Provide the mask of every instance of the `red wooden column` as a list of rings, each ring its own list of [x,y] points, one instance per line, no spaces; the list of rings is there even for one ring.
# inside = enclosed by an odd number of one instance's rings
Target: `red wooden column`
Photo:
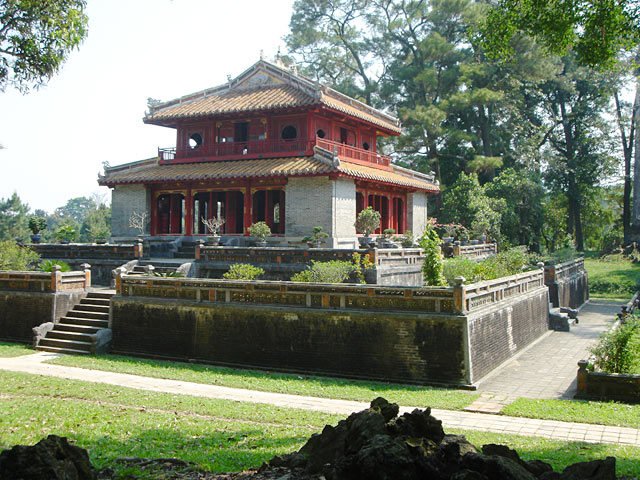
[[[157,197],[152,190],[151,197],[150,214],[151,217],[150,234],[154,236],[157,232],[157,214],[158,216],[157,207]]]
[[[185,200],[185,230],[184,234],[187,236],[191,236],[193,233],[193,226],[194,222],[193,215],[193,207],[192,190],[190,186],[189,186],[186,193]]]
[[[387,227],[385,228],[392,228],[397,231],[398,230],[395,224],[395,205],[394,203],[395,199],[391,196],[387,196],[387,204],[388,216]]]
[[[245,189],[244,200],[244,230],[243,232],[245,236],[248,236],[248,229],[252,223],[252,206],[253,200],[251,192],[251,187],[247,186]]]
[[[273,190],[265,190],[265,216],[264,214],[265,221],[272,229],[273,227],[274,220],[273,215]]]
[[[285,216],[286,212],[285,209],[286,201],[285,190],[280,190],[280,194],[279,198],[280,202],[280,222],[279,227],[280,225],[279,233],[284,234],[286,233],[285,228]]]

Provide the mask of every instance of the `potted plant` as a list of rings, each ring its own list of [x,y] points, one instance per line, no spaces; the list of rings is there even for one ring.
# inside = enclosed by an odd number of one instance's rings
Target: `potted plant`
[[[301,241],[306,242],[309,248],[319,248],[322,242],[323,244],[325,239],[329,237],[327,233],[322,231],[323,227],[319,226],[315,226],[312,230],[313,234],[312,235],[303,237]]]
[[[131,215],[129,219],[129,227],[130,227],[138,231],[138,238],[142,239],[146,230],[146,227],[149,219],[148,215],[146,211],[142,212],[134,211]]]
[[[59,240],[61,244],[67,244],[76,238],[76,230],[73,225],[67,223],[60,225],[55,235],[58,240]]]
[[[28,225],[29,228],[32,232],[31,239],[33,243],[39,243],[41,238],[40,232],[46,229],[47,225],[47,222],[45,218],[36,216],[32,216],[29,218]]]
[[[369,206],[358,214],[355,224],[356,230],[362,233],[363,237],[359,239],[361,246],[366,247],[372,243],[372,239],[370,237],[371,233],[380,227],[381,214]]]
[[[408,230],[401,236],[400,240],[401,246],[404,248],[410,248],[414,246],[414,237],[411,231]]]
[[[392,238],[396,231],[392,228],[388,228],[384,230],[383,231],[383,235],[379,242],[381,247],[382,248],[394,248],[397,246],[392,242]]]
[[[249,235],[257,239],[255,243],[256,247],[266,247],[267,245],[266,238],[271,236],[271,230],[269,226],[264,221],[260,221],[253,224],[248,228]]]
[[[219,233],[220,229],[225,222],[225,219],[219,216],[211,219],[205,219],[203,216],[201,219],[206,228],[209,233],[208,238],[208,244],[215,246],[219,245],[220,239]]]

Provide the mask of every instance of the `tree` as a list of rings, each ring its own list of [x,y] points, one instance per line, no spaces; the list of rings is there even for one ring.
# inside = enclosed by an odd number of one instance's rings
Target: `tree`
[[[517,33],[525,33],[533,37],[551,53],[563,55],[572,49],[580,63],[590,66],[611,67],[617,62],[617,56],[622,49],[631,50],[640,40],[640,6],[637,0],[499,0],[489,13],[480,31],[483,47],[497,57],[506,58],[512,55],[512,42]]]
[[[7,84],[25,93],[46,83],[59,69],[73,49],[78,47],[87,34],[87,17],[83,12],[86,5],[86,0],[0,0],[0,91],[5,91]]]
[[[26,238],[28,234],[28,228],[27,226],[28,220],[27,216],[29,211],[29,206],[22,203],[18,195],[14,191],[13,195],[5,200],[4,198],[0,199],[0,240],[12,240],[16,238]]]
[[[97,209],[97,205],[93,199],[85,197],[76,197],[68,200],[66,204],[62,207],[57,208],[55,211],[55,215],[62,217],[73,219],[77,224],[82,224],[86,216]]]
[[[80,242],[85,242],[89,243],[97,240],[106,239],[110,236],[111,214],[111,208],[104,204],[100,204],[97,208],[84,217],[80,231]]]

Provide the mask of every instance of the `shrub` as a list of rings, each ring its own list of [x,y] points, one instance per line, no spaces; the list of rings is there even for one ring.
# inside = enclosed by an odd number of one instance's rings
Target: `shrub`
[[[526,247],[520,246],[499,253],[482,261],[476,261],[467,257],[458,257],[444,261],[444,275],[449,285],[454,285],[453,279],[460,276],[465,277],[465,283],[471,283],[499,278],[516,274],[521,272],[523,268],[531,263],[530,255],[526,251]]]
[[[249,264],[241,264],[237,263],[230,266],[229,270],[223,274],[223,279],[236,280],[253,280],[266,272],[263,269]]]
[[[354,252],[353,257],[353,269],[357,277],[360,284],[366,284],[365,274],[365,270],[372,268],[374,265],[369,256],[370,255],[362,255],[358,252]]]
[[[419,246],[424,250],[425,256],[423,267],[423,277],[428,286],[442,286],[446,285],[446,280],[443,273],[443,257],[440,248],[440,238],[434,229],[429,224],[418,241]]]
[[[52,260],[48,259],[42,261],[39,266],[40,270],[44,272],[52,272],[56,265],[60,267],[60,271],[66,272],[71,270],[70,266],[65,262],[60,260]]]
[[[29,248],[19,246],[13,241],[0,241],[0,270],[18,270],[16,271],[32,270],[34,265],[40,258],[38,254]]]
[[[409,230],[407,230],[400,238],[400,242],[403,248],[411,248],[414,244],[414,238],[413,233]]]
[[[301,240],[303,242],[317,243],[329,237],[327,233],[323,231],[323,226],[315,226],[312,230],[312,235],[303,237]]]
[[[295,274],[291,277],[291,281],[300,282],[335,283],[341,283],[348,279],[350,275],[355,269],[354,265],[349,262],[336,260],[325,262],[312,261],[312,265],[305,270]]]
[[[45,230],[47,226],[47,222],[46,218],[42,217],[34,216],[30,216],[28,222],[28,228],[32,231],[33,235],[37,235],[41,231]]]
[[[601,334],[598,344],[590,348],[590,352],[595,356],[593,363],[596,368],[606,373],[617,373],[621,374],[636,373],[640,373],[640,321],[637,316],[627,316],[626,322],[620,324],[615,328]]]
[[[381,214],[369,206],[358,214],[355,224],[356,230],[362,233],[366,238],[373,232],[380,227],[381,218]]]
[[[176,271],[171,271],[157,272],[155,271],[151,274],[156,277],[169,278],[180,278],[185,277],[184,273]]]
[[[56,232],[56,238],[60,241],[74,241],[77,237],[77,231],[75,227],[70,223],[67,223],[60,225]]]
[[[248,227],[248,233],[253,237],[255,237],[262,241],[268,237],[270,237],[272,233],[270,228],[266,222],[261,221],[254,223]]]

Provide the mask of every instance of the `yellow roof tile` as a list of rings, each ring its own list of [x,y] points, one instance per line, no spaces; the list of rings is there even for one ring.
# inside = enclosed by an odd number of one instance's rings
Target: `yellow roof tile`
[[[384,170],[377,168],[349,162],[341,161],[338,170],[342,173],[349,176],[366,180],[370,180],[404,186],[432,192],[439,192],[439,187],[431,181],[427,180],[425,175],[416,172],[412,175],[394,171],[393,165],[391,171]]]

